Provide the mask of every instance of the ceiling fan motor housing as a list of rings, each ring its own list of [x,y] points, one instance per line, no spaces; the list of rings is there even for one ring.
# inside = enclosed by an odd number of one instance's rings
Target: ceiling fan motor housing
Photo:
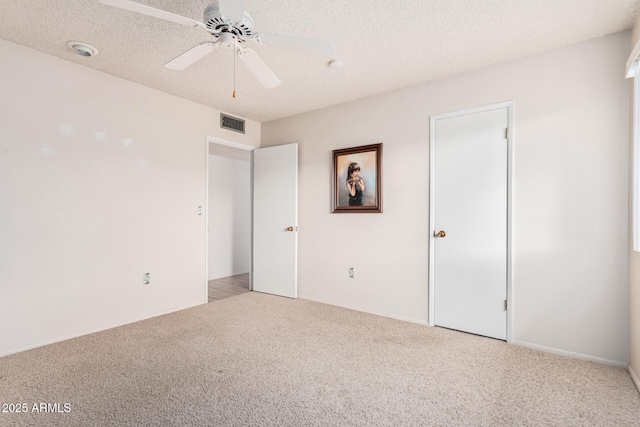
[[[254,21],[246,11],[241,22],[234,22],[225,17],[220,14],[218,3],[213,3],[205,8],[203,22],[208,29],[221,32],[213,35],[218,39],[222,33],[230,33],[234,35],[239,43],[243,43],[253,35],[253,31]]]

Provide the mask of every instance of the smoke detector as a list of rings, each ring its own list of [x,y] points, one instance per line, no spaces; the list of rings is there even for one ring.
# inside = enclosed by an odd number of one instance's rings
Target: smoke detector
[[[99,54],[98,49],[88,44],[77,41],[70,41],[66,43],[68,47],[79,55],[85,57],[89,57],[94,56]]]

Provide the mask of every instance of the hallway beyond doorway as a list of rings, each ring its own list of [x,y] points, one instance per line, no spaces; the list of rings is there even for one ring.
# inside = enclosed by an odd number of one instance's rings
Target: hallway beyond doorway
[[[249,292],[249,273],[242,274],[209,281],[208,284],[208,301],[211,302],[217,300],[226,298],[244,293]]]

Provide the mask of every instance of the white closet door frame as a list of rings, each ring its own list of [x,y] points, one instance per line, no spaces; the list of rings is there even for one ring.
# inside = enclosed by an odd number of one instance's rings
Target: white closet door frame
[[[429,190],[429,268],[428,317],[430,326],[435,326],[435,277],[434,272],[435,228],[435,162],[436,122],[441,119],[505,108],[508,112],[508,131],[507,142],[508,146],[507,169],[507,302],[508,306],[507,313],[507,321],[506,342],[512,342],[512,321],[514,309],[512,298],[512,212],[513,190],[513,138],[514,134],[513,123],[513,100],[496,104],[438,115],[430,116],[430,131]]]

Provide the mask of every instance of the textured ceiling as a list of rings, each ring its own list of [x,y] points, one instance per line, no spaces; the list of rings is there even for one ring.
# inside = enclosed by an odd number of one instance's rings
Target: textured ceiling
[[[264,89],[238,60],[236,86],[238,98],[233,99],[233,57],[231,51],[219,49],[184,71],[167,70],[163,64],[195,45],[211,38],[206,32],[103,5],[96,0],[0,0],[0,38],[133,81],[237,115],[262,122],[324,107],[475,69],[629,29],[640,10],[640,0],[339,0],[247,0],[247,10],[255,19],[255,30],[333,41],[337,57],[345,63],[341,69],[328,68],[326,59],[265,47],[251,46],[283,81],[276,89]],[[201,21],[203,10],[211,0],[138,0],[144,4]],[[100,55],[89,58],[79,57],[65,46],[68,40],[78,40],[98,47]]]

